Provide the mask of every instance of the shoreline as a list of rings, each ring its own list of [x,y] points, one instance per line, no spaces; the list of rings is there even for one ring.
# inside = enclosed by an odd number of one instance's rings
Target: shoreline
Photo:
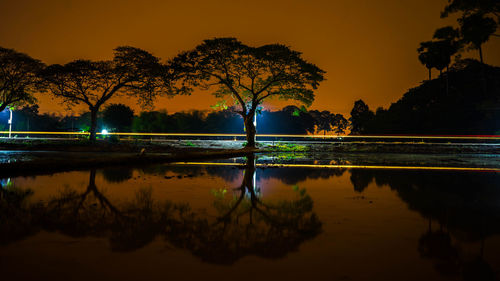
[[[86,142],[64,141],[35,141],[16,140],[12,142],[0,143],[0,177],[25,176],[97,168],[124,166],[133,167],[201,160],[218,160],[244,156],[250,153],[255,153],[279,159],[286,155],[286,161],[301,161],[305,162],[311,159],[331,163],[347,163],[361,165],[405,166],[439,166],[500,169],[500,145],[462,144],[390,143],[332,143],[296,144],[289,142],[274,142],[270,144],[263,142],[259,148],[254,149],[242,148],[240,143],[232,141],[178,141],[166,143],[150,143],[146,142],[126,143],[113,143],[105,141],[99,141],[94,144]]]

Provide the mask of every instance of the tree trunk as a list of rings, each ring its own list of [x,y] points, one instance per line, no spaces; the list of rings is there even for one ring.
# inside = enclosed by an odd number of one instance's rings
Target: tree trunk
[[[89,140],[93,142],[95,142],[96,138],[97,122],[97,114],[98,110],[94,108],[91,108],[91,120],[90,131],[90,135]]]
[[[242,185],[246,187],[246,191],[249,193],[251,201],[252,207],[251,209],[257,204],[258,200],[257,196],[256,177],[256,161],[255,156],[252,152],[251,154],[247,154],[246,159],[246,163],[245,168]]]
[[[482,83],[481,83],[483,94],[486,95],[487,91],[487,83],[486,76],[485,67],[484,63],[483,58],[482,46],[480,44],[478,48],[479,52],[481,65],[481,73]]]
[[[480,57],[480,62],[483,64],[484,63],[483,58],[482,46],[480,44],[478,48]]]
[[[431,68],[428,68],[429,80],[430,82],[432,79],[432,77]]]
[[[255,192],[254,187],[254,175],[256,170],[255,159],[255,155],[252,153],[246,155],[246,162],[242,186],[245,186],[250,193],[253,189]]]
[[[95,168],[94,170],[93,168],[90,172],[89,178],[89,182],[88,189],[93,189],[91,190],[97,189],[95,182],[96,172]]]
[[[254,118],[254,114],[251,114],[244,116],[244,122],[246,134],[247,142],[246,147],[253,148],[257,147],[256,146],[256,130],[255,126],[253,122]]]
[[[446,94],[449,95],[449,66],[446,66]]]

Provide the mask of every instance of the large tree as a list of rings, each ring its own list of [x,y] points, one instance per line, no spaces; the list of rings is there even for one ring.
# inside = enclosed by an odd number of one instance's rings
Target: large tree
[[[62,65],[50,65],[42,72],[42,76],[53,95],[62,98],[69,107],[78,104],[83,104],[88,106],[91,115],[90,140],[94,141],[96,137],[97,115],[102,105],[115,95],[126,94],[139,97],[139,101],[147,105],[151,104],[152,100],[164,89],[160,80],[163,69],[159,59],[146,51],[132,47],[127,46],[116,48],[113,60],[105,61],[78,60]]]
[[[256,47],[251,47],[243,44],[234,38],[216,38],[205,41],[192,50],[181,53],[169,62],[170,69],[176,75],[177,83],[173,86],[182,93],[192,93],[196,88],[207,90],[211,88],[215,89],[214,94],[217,98],[223,99],[232,98],[238,109],[235,111],[243,117],[247,138],[247,147],[255,147],[255,141],[256,129],[253,122],[258,106],[266,99],[275,97],[287,100],[295,100],[310,106],[314,98],[314,90],[318,87],[320,82],[324,80],[323,76],[325,72],[315,65],[304,60],[299,52],[292,50],[286,46],[278,44],[273,44]]]
[[[23,53],[18,52],[12,49],[8,49],[0,47],[0,112],[4,110],[7,106],[19,106],[32,103],[35,101],[33,94],[38,91],[42,90],[40,86],[40,81],[37,76],[37,72],[44,67],[43,63]]]

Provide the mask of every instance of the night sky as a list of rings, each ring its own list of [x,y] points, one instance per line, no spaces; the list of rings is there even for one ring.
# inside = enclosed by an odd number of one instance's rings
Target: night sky
[[[417,85],[427,77],[427,70],[418,62],[416,49],[421,41],[430,40],[435,29],[455,22],[454,19],[440,19],[439,15],[447,0],[360,0],[356,1],[346,0],[263,0],[241,1],[237,0],[131,1],[84,0],[80,1],[46,0],[0,0],[0,46],[24,52],[47,63],[65,63],[78,58],[99,60],[112,58],[112,49],[120,45],[129,45],[142,48],[165,60],[174,56],[180,51],[192,49],[204,39],[216,37],[236,37],[245,44],[255,46],[272,43],[282,43],[302,52],[305,58],[327,71],[326,78],[316,93],[317,97],[311,108],[331,111],[348,115],[355,100],[362,98],[374,110],[380,106],[386,107],[401,97],[406,90]],[[170,112],[194,109],[208,110],[216,101],[207,93],[196,93],[192,96],[157,100],[156,109],[166,109]],[[493,38],[485,46],[485,63],[500,65],[500,39]],[[64,114],[64,108],[47,96],[39,96],[40,112],[51,112]],[[294,102],[265,102],[265,108],[277,109]],[[129,99],[114,98],[111,102],[119,102],[134,105]],[[476,57],[476,52],[465,55]],[[84,111],[82,107],[75,110],[79,112]],[[135,105],[136,112],[141,111]]]

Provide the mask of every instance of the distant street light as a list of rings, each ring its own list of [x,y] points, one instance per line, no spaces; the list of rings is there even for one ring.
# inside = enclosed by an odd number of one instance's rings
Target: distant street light
[[[103,135],[107,135],[108,134],[108,130],[104,129],[101,131],[102,136]]]
[[[8,120],[9,128],[9,138],[11,138],[12,125],[13,117],[12,111],[10,107],[7,107],[8,111],[9,109],[10,115],[10,119]]]

